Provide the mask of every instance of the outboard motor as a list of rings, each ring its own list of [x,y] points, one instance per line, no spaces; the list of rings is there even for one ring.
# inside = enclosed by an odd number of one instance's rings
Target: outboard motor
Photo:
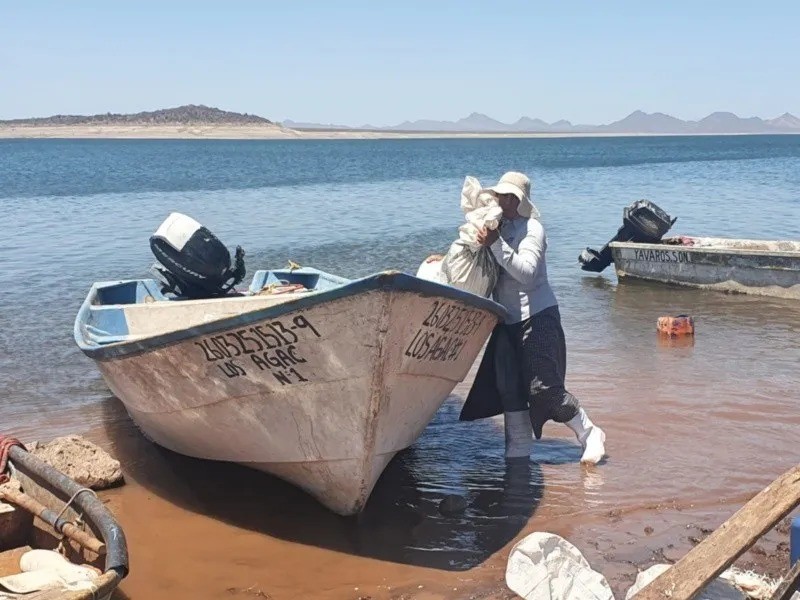
[[[657,243],[676,221],[677,217],[671,219],[669,215],[655,204],[647,200],[638,200],[623,210],[623,225],[612,239],[598,251],[587,247],[578,258],[582,271],[601,272],[614,261],[609,243],[617,241],[629,241],[641,243]]]
[[[217,297],[228,294],[245,276],[244,253],[240,246],[236,246],[235,263],[232,268],[230,253],[220,240],[206,228],[192,218],[173,211],[150,238],[150,248],[160,264],[153,264],[153,271],[163,281],[162,292],[169,292],[187,299],[199,299]]]

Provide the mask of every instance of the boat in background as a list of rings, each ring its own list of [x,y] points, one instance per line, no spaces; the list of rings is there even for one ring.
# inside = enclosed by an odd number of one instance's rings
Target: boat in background
[[[583,271],[600,273],[613,262],[618,279],[632,278],[730,292],[800,299],[800,241],[737,239],[733,238],[678,236],[664,237],[677,220],[655,204],[646,200],[639,200],[623,209],[623,223],[614,237],[599,250],[586,248],[577,259]]]
[[[609,243],[618,279],[632,278],[723,291],[796,299],[800,299],[800,241],[776,240],[758,240],[706,237],[677,236],[662,239],[657,243],[643,243],[616,241]]]
[[[203,459],[234,462],[275,475],[307,491],[334,512],[348,516],[361,511],[381,473],[395,454],[415,442],[457,383],[463,380],[498,320],[507,316],[503,307],[486,298],[398,272],[385,272],[352,281],[307,267],[255,272],[247,293],[195,299],[167,297],[154,279],[139,279],[94,283],[77,315],[73,331],[77,345],[96,364],[107,383],[145,435],[158,444],[179,453]]]

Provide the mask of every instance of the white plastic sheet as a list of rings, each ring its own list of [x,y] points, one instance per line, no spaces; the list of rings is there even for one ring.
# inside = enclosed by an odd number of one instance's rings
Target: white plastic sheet
[[[0,598],[3,598],[3,590],[18,594],[25,594],[50,588],[60,588],[70,590],[81,590],[93,588],[92,581],[98,577],[98,573],[91,568],[73,564],[56,552],[50,550],[36,549],[26,552],[20,559],[20,567],[21,573],[0,578]]]
[[[550,533],[538,532],[525,537],[512,548],[506,568],[506,585],[514,592],[526,600],[613,600],[614,596],[606,579],[592,568],[577,548],[559,536]],[[697,596],[698,600],[766,600],[771,598],[779,582],[731,567],[708,585]],[[636,594],[668,569],[671,565],[657,564],[638,574],[634,584],[626,593],[625,600],[635,600]]]
[[[709,583],[700,593],[697,597],[697,600],[747,600],[747,596],[728,581],[720,577]],[[657,564],[638,574],[635,583],[626,593],[625,600],[632,600],[636,594],[657,577],[670,568],[670,565],[662,564]]]
[[[506,570],[506,585],[514,592],[526,600],[614,600],[613,592],[604,576],[593,570],[580,551],[567,541],[557,535],[538,531],[525,537],[512,548]]]

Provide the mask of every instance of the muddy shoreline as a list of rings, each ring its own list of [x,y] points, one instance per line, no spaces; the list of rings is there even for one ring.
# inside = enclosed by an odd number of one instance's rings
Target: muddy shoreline
[[[458,518],[433,515],[435,504],[405,494],[410,490],[388,483],[377,488],[370,509],[353,520],[333,516],[298,490],[271,477],[236,466],[195,460],[172,453],[148,442],[133,425],[116,399],[108,398],[104,426],[83,434],[122,461],[127,485],[102,492],[104,500],[119,519],[128,536],[132,570],[115,597],[119,599],[159,598],[304,598],[369,600],[514,599],[504,582],[506,560],[513,544],[532,531],[549,531],[563,536],[579,548],[595,570],[604,574],[618,597],[623,597],[639,572],[657,563],[674,563],[749,500],[749,496],[703,506],[671,501],[629,508],[604,510],[583,515],[576,525],[574,514],[546,511],[548,491],[545,486],[539,511],[530,516],[513,514],[517,505],[506,503],[506,511],[493,514],[494,524],[486,528],[471,528]],[[738,567],[777,579],[788,570],[788,518],[773,529],[736,563]],[[517,523],[499,539],[477,540],[484,550],[476,560],[469,559],[470,545],[453,542],[460,535],[484,536],[492,528],[505,529],[512,522]],[[437,551],[465,564],[449,564],[423,555],[437,552],[416,552],[414,546],[428,540],[441,547]],[[388,470],[389,478],[402,477],[402,470]],[[397,502],[386,497],[400,494]],[[397,459],[408,462],[403,453]],[[444,492],[431,494],[434,500]]]

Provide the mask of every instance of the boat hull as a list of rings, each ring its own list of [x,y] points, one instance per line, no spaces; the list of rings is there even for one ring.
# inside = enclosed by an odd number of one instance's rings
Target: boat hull
[[[800,244],[793,242],[763,242],[747,240],[732,240],[713,238],[698,238],[700,245],[645,244],[626,242],[613,242],[611,246],[616,273],[620,279],[631,278],[731,292],[796,299],[800,299]]]
[[[425,290],[415,290],[417,279],[397,274],[393,283],[329,299],[309,297],[301,301],[291,301],[202,326],[196,332],[178,331],[150,347],[146,339],[125,350],[93,356],[107,384],[146,436],[170,450],[198,458],[234,462],[272,474],[299,486],[337,514],[352,515],[362,510],[377,480],[395,453],[413,444],[458,382],[462,381],[500,316],[489,301],[461,293],[438,293],[450,288],[425,282]]]

